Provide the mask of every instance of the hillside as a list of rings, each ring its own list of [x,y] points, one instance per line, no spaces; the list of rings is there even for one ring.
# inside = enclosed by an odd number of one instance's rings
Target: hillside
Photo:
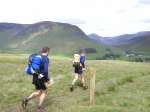
[[[87,65],[88,69],[93,66],[96,70],[96,105],[92,107],[89,106],[89,90],[84,90],[78,86],[73,93],[69,91],[70,84],[73,78],[73,69],[69,59],[64,59],[63,57],[59,59],[54,57],[55,58],[51,58],[52,62],[53,62],[50,69],[50,74],[54,79],[55,83],[52,87],[48,89],[48,95],[46,101],[44,102],[44,106],[48,112],[150,112],[150,97],[149,93],[150,89],[150,65],[145,63],[138,63],[119,61],[87,61],[86,65]],[[23,72],[26,65],[26,60],[27,56],[21,55],[8,55],[0,54],[0,79],[1,79],[0,83],[1,87],[0,96],[0,108],[1,112],[23,112],[21,108],[21,100],[26,96],[31,93],[34,89],[34,87],[31,83],[32,78]],[[37,100],[35,99],[29,103],[28,107],[26,112],[36,112]],[[89,70],[87,70],[85,74],[86,74],[87,85],[89,85]]]
[[[16,51],[21,52],[34,51],[38,51],[41,47],[46,46],[50,46],[48,47],[52,48],[52,53],[61,54],[71,54],[75,51],[77,51],[81,48],[94,48],[98,50],[96,51],[102,51],[102,49],[100,45],[94,42],[90,41],[86,35],[81,29],[76,26],[69,24],[46,21],[42,21],[44,22],[41,22],[33,24],[24,24],[4,23],[0,23],[0,50],[5,51]]]
[[[90,39],[95,41],[101,43],[101,39],[104,38],[94,33],[93,34],[89,34],[88,36]]]
[[[141,52],[139,53],[145,54],[149,54],[150,50],[150,31],[144,31],[146,32],[141,32],[134,34],[127,34],[114,37],[101,37],[97,35],[89,35],[89,38],[93,40],[93,37],[95,41],[97,39],[98,42],[102,45],[106,47],[113,48],[113,49],[116,48],[119,50],[128,51]]]

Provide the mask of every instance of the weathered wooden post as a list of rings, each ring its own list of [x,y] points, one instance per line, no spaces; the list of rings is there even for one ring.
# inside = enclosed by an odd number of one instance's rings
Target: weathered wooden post
[[[91,106],[95,105],[95,82],[96,74],[96,70],[92,68],[90,70],[90,104]]]

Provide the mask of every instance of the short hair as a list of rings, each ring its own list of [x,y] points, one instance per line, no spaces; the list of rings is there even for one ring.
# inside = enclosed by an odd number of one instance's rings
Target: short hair
[[[79,51],[79,55],[80,54],[84,53],[85,55],[86,51],[85,49],[80,49]]]
[[[41,49],[41,53],[46,53],[50,51],[50,48],[48,47],[44,47]]]

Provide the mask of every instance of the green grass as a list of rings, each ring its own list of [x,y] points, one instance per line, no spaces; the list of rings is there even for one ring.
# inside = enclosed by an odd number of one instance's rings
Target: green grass
[[[87,68],[96,68],[96,106],[89,106],[89,90],[83,90],[78,86],[72,94],[69,90],[70,84],[73,78],[73,70],[71,60],[70,58],[59,56],[52,56],[51,59],[50,74],[56,82],[52,87],[48,89],[48,94],[47,98],[44,103],[45,108],[50,112],[149,112],[150,110],[150,80],[149,82],[150,76],[150,64],[144,63],[137,63],[121,61],[93,61],[91,60],[86,62]],[[32,78],[24,73],[24,69],[26,65],[26,59],[28,55],[16,54],[18,55],[4,54],[0,56],[0,83],[1,87],[0,94],[0,108],[1,112],[22,112],[20,106],[22,98],[28,95],[34,90],[34,87],[31,83]],[[30,103],[28,107],[27,112],[35,112],[37,105],[37,98]],[[86,77],[87,83],[89,86],[89,69],[86,72]]]

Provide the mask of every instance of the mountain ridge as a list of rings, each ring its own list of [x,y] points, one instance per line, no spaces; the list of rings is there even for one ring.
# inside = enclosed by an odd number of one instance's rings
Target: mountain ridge
[[[53,22],[49,21],[44,21],[40,22],[32,24],[27,24],[7,23],[0,23],[0,50],[3,51],[3,50],[8,51],[21,51],[26,52],[30,51],[30,52],[39,50],[41,47],[46,46],[52,48],[52,52],[54,53],[58,53],[63,54],[61,53],[67,54],[71,54],[76,51],[77,51],[81,48],[93,48],[98,50],[96,51],[100,51],[102,49],[100,45],[96,43],[91,41],[83,31],[78,27],[77,26],[66,23]]]
[[[102,37],[98,35],[94,35],[96,37],[90,37],[93,36],[93,35],[88,35],[91,40],[95,41],[95,40],[100,44],[106,47],[107,48],[115,48],[119,49],[123,51],[128,51],[128,50],[139,52],[145,52],[147,54],[149,51],[150,53],[150,31],[142,31],[144,32],[140,32],[133,34],[126,34],[114,37]]]

